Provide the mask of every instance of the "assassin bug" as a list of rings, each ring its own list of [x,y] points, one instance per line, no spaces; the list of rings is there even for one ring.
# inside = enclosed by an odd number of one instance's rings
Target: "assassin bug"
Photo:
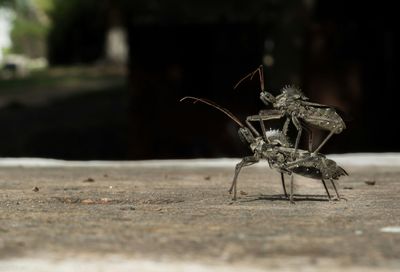
[[[309,102],[309,98],[304,95],[298,87],[288,85],[282,88],[282,92],[275,97],[272,94],[265,90],[264,83],[263,67],[261,64],[257,69],[240,80],[234,87],[235,90],[245,79],[250,77],[250,81],[258,72],[261,86],[260,98],[265,105],[271,104],[274,109],[260,110],[259,115],[248,117],[247,121],[258,121],[259,117],[264,121],[286,117],[286,120],[283,127],[283,132],[286,136],[288,128],[291,119],[291,121],[298,131],[293,152],[296,152],[298,147],[303,128],[309,133],[308,143],[310,152],[317,153],[331,137],[332,135],[341,133],[346,127],[345,123],[333,107],[317,103]],[[327,136],[319,145],[315,150],[312,150],[313,141],[312,138],[312,131],[307,127],[315,127],[319,129],[329,131]]]
[[[233,193],[233,200],[236,200],[237,194],[237,182],[238,176],[242,168],[256,163],[263,159],[267,160],[271,168],[275,169],[281,173],[281,180],[285,196],[288,197],[285,186],[284,174],[291,175],[290,197],[290,201],[294,202],[293,187],[293,173],[315,179],[321,179],[329,199],[332,199],[324,181],[329,178],[334,188],[338,199],[340,199],[337,189],[333,180],[337,179],[343,175],[347,175],[346,171],[340,167],[332,160],[325,158],[325,156],[319,153],[313,153],[300,149],[294,154],[294,148],[282,146],[282,142],[285,142],[286,137],[282,132],[278,131],[269,136],[265,133],[262,138],[259,133],[255,136],[250,128],[245,126],[242,122],[228,110],[209,100],[205,99],[187,96],[179,101],[190,100],[197,102],[202,102],[219,110],[229,117],[240,126],[238,133],[243,142],[248,143],[253,155],[244,157],[236,166],[233,181],[228,193]]]

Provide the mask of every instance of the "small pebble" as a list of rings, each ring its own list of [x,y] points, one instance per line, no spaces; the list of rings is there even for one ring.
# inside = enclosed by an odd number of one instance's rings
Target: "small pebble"
[[[84,180],[82,181],[84,182],[92,182],[96,181],[92,178],[88,178]]]
[[[132,210],[130,211],[136,210],[136,208],[132,206],[128,206],[130,207],[121,207],[120,210]]]
[[[39,190],[39,188],[37,187],[35,187],[33,188],[32,189],[33,192],[38,192]]]
[[[365,184],[372,186],[376,184],[376,181],[365,181]]]
[[[95,204],[95,201],[91,199],[85,199],[80,202],[83,204]]]
[[[211,180],[211,177],[209,176],[204,177],[205,180]]]

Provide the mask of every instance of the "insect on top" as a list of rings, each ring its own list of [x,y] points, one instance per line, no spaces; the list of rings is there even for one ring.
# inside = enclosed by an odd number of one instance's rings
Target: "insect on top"
[[[272,109],[267,109],[259,111],[259,119],[263,121],[286,118],[282,131],[286,136],[290,121],[295,126],[298,132],[294,146],[296,152],[298,147],[303,129],[307,131],[309,135],[308,142],[308,151],[316,153],[322,148],[332,135],[341,133],[346,127],[343,120],[333,107],[307,101],[309,100],[298,87],[291,85],[287,85],[282,88],[281,93],[275,97],[269,92],[265,90],[263,70],[263,66],[261,64],[256,70],[250,73],[243,78],[235,85],[235,89],[247,78],[253,79],[256,74],[259,74],[260,86],[260,98],[266,106],[272,106]],[[313,148],[313,140],[311,127],[317,128],[323,130],[330,132],[314,151]],[[257,116],[248,121],[256,121]]]

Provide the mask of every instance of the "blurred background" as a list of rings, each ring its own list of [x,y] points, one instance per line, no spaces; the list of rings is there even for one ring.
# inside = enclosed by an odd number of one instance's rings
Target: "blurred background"
[[[395,27],[396,9],[392,1],[364,2],[337,0],[324,1],[320,0],[277,1],[273,0],[204,1],[152,0],[0,0],[0,157],[45,157],[67,159],[140,159],[244,156],[248,148],[238,139],[236,124],[219,112],[205,105],[179,102],[180,97],[188,95],[208,98],[227,108],[241,119],[265,108],[259,99],[259,80],[246,81],[235,91],[232,87],[244,76],[263,63],[265,70],[265,85],[275,96],[285,84],[297,84],[312,101],[334,106],[340,110],[347,123],[347,128],[341,135],[334,135],[321,151],[327,153],[400,151],[397,129],[398,119],[395,78],[395,63],[398,53],[399,28]],[[327,133],[315,131],[315,146]],[[293,136],[297,131],[291,126],[290,132]]]

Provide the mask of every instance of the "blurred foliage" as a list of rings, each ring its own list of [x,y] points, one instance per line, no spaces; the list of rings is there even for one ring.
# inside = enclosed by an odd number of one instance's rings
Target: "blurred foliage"
[[[13,9],[14,17],[12,24],[11,37],[12,45],[11,52],[14,53],[24,54],[30,57],[44,57],[46,54],[46,38],[50,23],[47,13],[53,8],[53,0],[1,0],[0,5]]]
[[[15,2],[15,0],[0,0],[0,6],[4,6],[9,7],[13,6]]]

